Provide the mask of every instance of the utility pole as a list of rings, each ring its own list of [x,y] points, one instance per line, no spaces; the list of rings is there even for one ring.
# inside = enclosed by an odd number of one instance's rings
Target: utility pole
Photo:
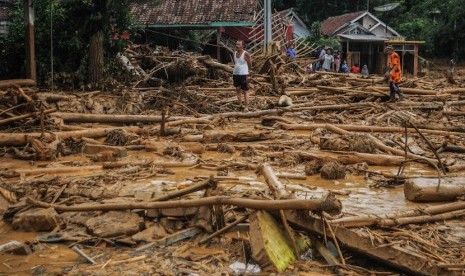
[[[33,6],[34,0],[24,0],[24,23],[26,35],[26,77],[30,79],[36,80],[36,73],[35,52],[34,29],[34,8]]]
[[[51,91],[55,90],[54,89],[54,65],[53,46],[53,2],[54,1],[50,0],[50,49],[51,55],[50,53],[51,61],[50,59],[51,73]]]
[[[264,0],[264,51],[265,55],[267,55],[271,54],[272,33],[272,17],[271,0]]]

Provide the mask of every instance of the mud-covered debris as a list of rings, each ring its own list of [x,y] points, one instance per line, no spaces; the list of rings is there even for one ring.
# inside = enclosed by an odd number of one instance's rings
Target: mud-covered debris
[[[346,167],[343,165],[337,162],[328,162],[322,166],[321,171],[320,169],[320,174],[323,179],[334,180],[341,179],[345,178],[346,174]]]
[[[153,225],[142,231],[132,236],[132,240],[138,242],[150,242],[163,238],[169,234],[166,231],[163,227],[163,226],[157,223],[158,224]]]
[[[89,219],[85,224],[88,230],[92,235],[105,238],[124,236],[132,235],[142,230],[145,226],[143,218],[136,214],[135,213],[118,211],[111,211],[102,215]]]
[[[83,153],[86,154],[96,154],[109,151],[115,154],[115,156],[120,157],[126,157],[127,155],[127,150],[123,147],[112,146],[104,145],[90,144],[86,144],[83,149]]]
[[[164,155],[168,155],[176,158],[181,159],[184,157],[184,153],[180,147],[176,146],[171,146],[164,149],[163,152]]]
[[[246,157],[252,157],[258,154],[257,153],[252,147],[251,147],[249,146],[241,152],[241,156]]]
[[[305,174],[308,176],[314,175],[319,173],[323,165],[323,163],[321,160],[315,159],[305,164]]]
[[[13,217],[12,226],[14,229],[26,231],[34,231],[38,232],[45,231],[49,231],[53,230],[57,226],[61,225],[62,221],[61,217],[58,214],[53,208],[46,208],[48,209],[40,208],[35,208],[17,214]]]
[[[376,151],[376,147],[371,139],[370,139],[365,135],[359,135],[350,139],[349,150],[352,151],[364,153],[375,153]]]
[[[235,148],[232,146],[224,143],[220,143],[219,145],[218,143],[218,152],[225,153],[229,153],[231,154],[235,152]]]
[[[115,129],[117,130],[113,130],[108,133],[105,139],[105,143],[115,146],[125,146],[127,145],[138,138],[138,136],[132,133],[130,133],[122,129]]]

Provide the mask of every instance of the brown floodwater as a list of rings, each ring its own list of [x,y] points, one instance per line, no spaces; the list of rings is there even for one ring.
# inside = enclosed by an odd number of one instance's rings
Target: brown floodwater
[[[71,266],[75,264],[79,257],[76,253],[63,244],[48,244],[42,243],[36,247],[36,251],[29,255],[25,256],[21,255],[5,254],[0,253],[0,275],[30,275],[35,272],[39,275],[41,275],[40,271],[45,271],[46,269],[47,274],[56,273],[61,273],[63,268]],[[16,240],[20,242],[33,242],[40,233],[15,231],[7,224],[3,222],[0,222],[0,244],[6,243],[12,240]]]
[[[333,191],[342,202],[343,206],[343,212],[349,215],[370,214],[385,214],[414,208],[424,205],[410,202],[405,199],[402,186],[390,188],[371,188],[373,181],[365,178],[365,175],[349,174],[345,179],[337,180],[325,180],[318,175],[310,176],[303,180],[280,178],[283,184],[299,198],[305,198],[320,197],[329,190]],[[11,275],[28,275],[45,269],[47,273],[61,273],[64,267],[70,267],[80,262],[78,255],[63,244],[41,244],[41,248],[29,256],[20,256],[5,254],[0,254],[0,274]],[[171,175],[155,176],[145,179],[124,184],[126,189],[133,190],[148,184],[158,185],[158,183],[165,182],[164,188],[174,189],[188,185],[192,180],[216,175],[217,171],[192,167],[169,168],[175,173]],[[263,190],[267,187],[262,176],[258,176],[254,170],[245,170],[235,171],[231,170],[226,178],[219,181],[219,186],[228,192],[234,191],[240,194],[248,190]],[[9,169],[30,169],[42,167],[72,166],[78,164],[86,166],[96,165],[84,155],[74,155],[60,158],[57,162],[31,162],[6,158],[2,158],[0,165],[0,170]],[[30,233],[11,230],[10,225],[0,222],[0,244],[13,240],[23,241],[34,241],[39,233]],[[153,160],[154,162],[173,161],[157,153],[141,151],[130,151],[128,156],[120,161],[139,162],[143,160]],[[218,164],[218,160],[233,161],[240,159],[240,150],[232,154],[207,151],[199,156],[205,164],[213,163]],[[406,166],[405,170],[406,174],[425,177],[435,177],[437,172],[425,166],[417,163]],[[291,169],[275,167],[276,173],[290,173],[303,175],[303,165]],[[74,172],[60,175],[65,177],[70,176],[76,177],[102,173],[103,171],[93,170]],[[397,174],[398,167],[382,167],[370,166],[369,170],[375,172],[387,172]],[[291,131],[292,135],[299,136],[309,135],[311,131]],[[235,128],[228,131],[239,131],[242,124],[236,124]],[[431,182],[435,179],[425,178],[424,182]]]

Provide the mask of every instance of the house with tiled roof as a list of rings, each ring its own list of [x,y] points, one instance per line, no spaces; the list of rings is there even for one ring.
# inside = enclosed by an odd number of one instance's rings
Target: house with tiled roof
[[[360,11],[327,18],[321,25],[321,32],[324,36],[337,38],[341,43],[343,55],[349,66],[356,64],[361,66],[367,65],[370,72],[382,74],[385,70],[386,64],[386,57],[384,53],[384,49],[386,45],[390,44],[394,46],[394,50],[400,54],[404,71],[416,76],[418,69],[418,52],[419,44],[425,43],[422,41],[407,41],[395,30],[370,12],[366,11]]]
[[[140,3],[135,3],[131,5],[131,13],[135,20],[135,24],[151,28],[190,28],[190,29],[227,27],[236,26],[252,26],[255,21],[255,17],[257,10],[257,1],[255,0],[196,0],[162,0],[161,3],[152,2]]]

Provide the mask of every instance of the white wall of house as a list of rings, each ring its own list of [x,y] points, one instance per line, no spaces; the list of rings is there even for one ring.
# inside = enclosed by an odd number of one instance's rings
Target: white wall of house
[[[359,22],[363,27],[367,29],[371,29],[371,27],[375,26],[378,22],[375,20],[370,16],[369,15],[365,15],[361,20],[363,22]]]
[[[385,25],[380,25],[373,30],[372,29],[372,33],[376,35],[376,36],[383,37],[391,37],[396,36],[388,29],[386,34],[386,29]]]
[[[294,36],[298,38],[305,38],[309,36],[311,34],[306,26],[302,26],[299,22],[294,20],[293,25],[294,23]]]

